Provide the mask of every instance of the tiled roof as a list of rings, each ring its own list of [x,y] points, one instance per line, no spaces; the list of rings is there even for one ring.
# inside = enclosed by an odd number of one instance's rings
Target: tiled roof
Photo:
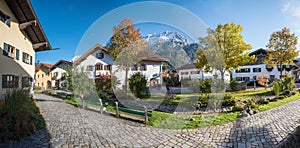
[[[193,64],[187,64],[182,66],[178,68],[178,70],[189,69],[194,69],[195,67],[196,66],[192,63]]]

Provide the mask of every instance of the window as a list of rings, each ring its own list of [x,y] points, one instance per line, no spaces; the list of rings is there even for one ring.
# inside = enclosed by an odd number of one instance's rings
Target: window
[[[256,80],[257,78],[257,76],[253,76],[253,79]]]
[[[104,54],[102,53],[97,53],[97,55],[96,55],[98,59],[103,59],[104,58]]]
[[[112,68],[112,66],[110,65],[104,65],[104,70],[111,70]]]
[[[44,76],[44,74],[42,74],[42,79]]]
[[[261,72],[261,68],[253,68],[253,72]]]
[[[23,89],[25,87],[30,87],[30,83],[32,82],[32,78],[28,77],[22,77],[22,85]],[[39,82],[38,85],[39,87]],[[42,82],[42,84],[43,84],[43,83]]]
[[[38,73],[37,78],[39,78],[39,74]]]
[[[10,21],[11,21],[9,16],[5,14],[1,11],[0,12],[0,21],[1,21],[6,24],[6,25],[10,27]]]
[[[39,82],[38,85],[39,87]]]
[[[93,67],[94,66],[91,65],[87,66],[86,72],[87,71],[93,71]]]
[[[95,65],[96,69],[97,70],[103,70],[103,65],[101,64],[97,64]]]
[[[236,77],[235,79],[238,81],[247,81],[251,78],[247,77]]]
[[[199,71],[191,71],[191,74],[199,74],[201,72]]]
[[[141,65],[141,69],[142,71],[146,71],[147,70],[146,65],[142,64],[144,65]]]
[[[44,84],[42,81],[42,86],[43,88]]]
[[[54,77],[57,77],[58,76],[58,72],[55,72],[54,75]]]
[[[243,68],[239,70],[236,70],[236,73],[250,73],[250,68]]]
[[[24,60],[21,60],[25,63],[32,65],[32,56],[31,56],[28,54],[24,52],[23,53],[23,58],[22,59]]]
[[[137,65],[134,65],[132,68],[133,71],[137,71],[138,69]]]
[[[15,57],[18,61],[19,59],[19,49],[17,49],[14,47],[6,43],[4,43],[4,48],[3,46],[4,51],[3,49],[3,55],[8,56],[6,57],[10,57],[14,59]]]
[[[18,87],[19,78],[18,76],[10,75],[2,75],[2,88],[14,88]]]
[[[188,72],[181,72],[181,75],[188,75],[190,73]]]

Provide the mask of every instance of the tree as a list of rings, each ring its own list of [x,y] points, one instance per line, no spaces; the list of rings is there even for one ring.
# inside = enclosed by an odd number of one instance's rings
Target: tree
[[[95,83],[90,80],[86,73],[83,72],[83,66],[80,72],[78,69],[73,69],[72,72],[72,83],[73,91],[74,95],[79,96],[82,102],[82,107],[85,108],[85,101],[84,103],[85,97],[91,96],[95,96],[96,92],[95,85]]]
[[[131,91],[135,96],[140,98],[141,97],[149,97],[148,92],[149,92],[149,88],[147,86],[147,81],[146,77],[139,72],[134,74],[133,74],[130,79],[129,83],[129,87]]]
[[[285,64],[292,64],[294,59],[299,56],[298,55],[297,48],[296,49],[297,41],[297,37],[295,34],[291,34],[289,29],[285,27],[280,31],[279,31],[272,33],[271,38],[270,36],[269,42],[267,46],[268,50],[268,55],[264,63],[268,65],[277,65],[278,63],[280,70],[280,79],[282,76],[282,72],[283,70],[282,65]]]
[[[252,48],[251,45],[246,43],[243,39],[242,34],[241,36],[242,27],[241,25],[237,25],[233,23],[228,23],[224,25],[219,24],[215,30],[209,29],[207,30],[208,35],[204,38],[200,38],[199,46],[198,57],[197,61],[195,65],[198,68],[203,69],[207,72],[211,72],[215,70],[220,71],[221,75],[221,81],[224,82],[224,73],[232,68],[236,69],[240,66],[255,61],[255,56],[249,56],[250,49]]]
[[[113,28],[113,32],[114,32],[113,36],[112,36],[108,45],[108,50],[109,54],[113,56],[115,58],[117,58],[120,53],[124,48],[129,46],[135,42],[141,40],[142,40],[142,38],[140,34],[140,30],[139,29],[135,29],[133,23],[131,19],[126,18],[122,20],[121,19],[121,24],[118,25]]]
[[[115,26],[113,30],[114,34],[111,39],[109,45],[108,50],[111,56],[112,55],[115,59],[115,63],[119,69],[125,70],[125,91],[127,91],[128,85],[128,72],[129,70],[132,66],[140,61],[141,55],[143,52],[148,46],[147,42],[143,41],[143,40],[140,34],[140,30],[139,29],[135,29],[133,24],[131,20],[129,19],[123,19],[120,25]]]

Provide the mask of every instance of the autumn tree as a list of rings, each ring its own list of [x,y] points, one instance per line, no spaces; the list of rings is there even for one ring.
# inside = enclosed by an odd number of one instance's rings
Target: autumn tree
[[[108,50],[109,54],[116,58],[124,48],[129,46],[132,44],[137,41],[142,40],[142,38],[140,34],[140,30],[135,28],[131,19],[126,18],[122,20],[121,19],[121,23],[113,28],[113,30],[114,34],[112,36],[108,45]]]
[[[128,85],[128,72],[132,66],[140,61],[141,55],[142,52],[145,51],[148,46],[147,42],[145,42],[142,38],[140,34],[140,30],[139,29],[135,29],[132,20],[127,18],[122,20],[121,19],[121,24],[115,26],[113,30],[114,34],[111,38],[108,49],[109,54],[113,56],[115,59],[115,63],[119,69],[121,69],[125,71],[125,91],[127,91]]]
[[[267,46],[268,50],[268,56],[264,62],[265,64],[270,65],[279,65],[280,71],[280,77],[282,77],[282,73],[283,69],[282,66],[285,64],[292,64],[294,59],[298,57],[298,52],[296,47],[297,43],[297,37],[294,33],[292,34],[291,35],[290,29],[285,27],[280,31],[279,31],[272,33],[271,38],[270,36],[269,42]]]
[[[255,60],[255,56],[249,56],[250,49],[252,48],[251,45],[245,42],[241,34],[242,30],[242,25],[237,25],[233,23],[228,23],[224,25],[219,24],[215,30],[208,29],[207,36],[199,39],[199,47],[197,63],[195,64],[196,68],[205,69],[206,72],[216,70],[221,72],[221,79],[224,83],[224,77],[225,71],[230,71],[231,68],[237,69],[238,67],[247,63],[254,62]]]

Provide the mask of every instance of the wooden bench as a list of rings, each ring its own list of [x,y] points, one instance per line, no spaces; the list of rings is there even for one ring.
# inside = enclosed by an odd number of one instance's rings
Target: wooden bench
[[[145,105],[144,107],[144,111],[131,109],[128,108],[118,107],[118,102],[115,102],[116,106],[115,105],[116,112],[116,116],[119,117],[120,117],[121,113],[120,115],[120,111],[131,114],[135,115],[139,115],[144,117],[144,122],[147,127],[148,121],[148,117],[152,117],[152,111],[148,111],[147,107]]]

